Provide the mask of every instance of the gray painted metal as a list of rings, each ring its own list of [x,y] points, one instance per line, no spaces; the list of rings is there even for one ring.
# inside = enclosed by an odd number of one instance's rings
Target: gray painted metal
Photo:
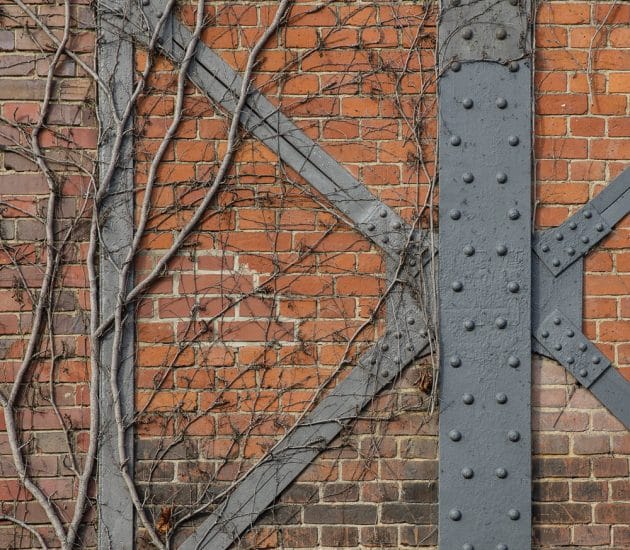
[[[535,334],[538,341],[547,349],[549,354],[561,364],[583,385],[588,388],[611,413],[630,430],[630,384],[616,369],[612,367],[610,362],[582,332],[567,319],[560,310],[554,310],[536,330]]]
[[[288,165],[295,170],[354,224],[357,230],[372,241],[392,257],[397,258],[405,246],[411,229],[397,213],[374,197],[368,189],[303,132],[256,89],[252,87],[241,119],[242,125],[273,151]],[[242,81],[241,76],[207,46],[198,44],[195,61],[190,64],[189,78],[214,101],[228,112],[233,112],[238,101]],[[165,55],[177,63],[183,59],[185,49],[191,38],[191,32],[172,15],[165,27],[168,36],[159,43]],[[163,0],[154,0],[142,8],[150,25],[154,29],[164,4]],[[139,35],[140,39],[146,41],[149,34],[145,32]]]
[[[531,47],[531,36],[529,32],[529,20],[531,12],[531,4],[529,0],[444,0],[439,24],[440,66],[444,68],[453,60],[466,61],[484,60],[505,63],[522,58],[527,55]]]
[[[550,352],[535,339],[537,329],[549,312],[555,309],[561,309],[566,318],[570,320],[575,326],[580,326],[583,318],[583,304],[581,299],[575,299],[583,295],[583,257],[577,260],[556,277],[552,274],[536,255],[532,253],[532,311],[531,315],[532,327],[532,344],[534,352],[550,358],[556,358]]]
[[[559,227],[540,232],[535,236],[533,246],[537,255],[552,273],[557,276],[573,263],[583,256],[612,231],[612,227],[622,219],[630,210],[630,169],[626,169],[610,184],[580,210],[569,218]]]
[[[536,329],[536,337],[558,361],[564,365],[582,385],[588,388],[611,366],[610,362],[581,332],[560,310],[555,309],[548,315]]]
[[[333,389],[329,395],[276,447],[239,482],[234,490],[227,498],[197,529],[181,546],[180,550],[206,549],[211,550],[227,550],[277,498],[280,494],[342,430],[381,390],[395,380],[405,367],[429,352],[429,338],[425,322],[426,311],[431,309],[430,289],[420,289],[398,284],[387,299],[387,331],[377,344],[363,355],[347,377]],[[390,280],[395,276],[397,264],[390,260],[387,268]],[[428,253],[423,263],[427,269],[431,259]]]
[[[100,441],[98,451],[98,549],[132,550],[134,545],[134,509],[126,486],[120,472],[117,437],[109,379],[111,358],[112,338],[111,334],[103,339],[100,361],[99,396]],[[100,271],[100,314],[103,319],[112,314],[116,303],[118,271],[131,245],[133,230],[133,135],[129,131],[122,147],[121,158],[107,198],[102,205],[101,234],[102,243]],[[101,2],[97,4],[99,37],[97,43],[98,72],[102,80],[111,84],[115,109],[120,117],[131,96],[133,81],[133,45],[118,30],[122,20],[116,13],[126,13],[131,5],[127,0],[115,0],[106,6]],[[134,344],[133,311],[126,319],[121,350],[122,356],[119,379],[121,408],[126,419],[131,420],[134,412]],[[103,176],[111,160],[114,134],[113,116],[108,99],[99,87],[98,109],[101,126],[101,137],[98,154],[100,164],[99,173]],[[133,462],[133,430],[129,429],[126,435],[127,454]]]
[[[476,548],[510,548],[522,550],[531,547],[531,209],[531,63],[528,58],[529,20],[521,9],[509,2],[484,1],[461,3],[444,10],[439,30],[443,73],[439,85],[440,244],[439,265],[440,360],[440,439],[439,546],[445,549]],[[488,60],[512,61],[505,66]],[[496,32],[506,28],[506,37]]]
[[[595,245],[613,230],[598,212],[588,204],[578,214],[573,216],[557,228],[543,232],[535,237],[534,246],[537,255],[553,274],[557,275],[579,258],[583,256]]]

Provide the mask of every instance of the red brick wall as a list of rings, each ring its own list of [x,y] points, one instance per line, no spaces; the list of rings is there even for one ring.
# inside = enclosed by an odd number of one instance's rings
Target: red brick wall
[[[137,307],[137,477],[160,531],[182,513],[199,499],[220,492],[266,452],[316,398],[349,372],[354,358],[384,330],[378,299],[384,289],[384,265],[378,251],[343,222],[296,174],[250,136],[244,137],[224,188],[193,238]],[[307,133],[389,205],[409,220],[422,211],[425,226],[434,167],[435,121],[435,4],[384,2],[307,2],[296,2],[284,29],[268,44],[258,66],[255,83]],[[435,547],[437,499],[437,413],[431,411],[432,365],[426,361],[410,368],[306,470],[242,544],[242,548]],[[629,158],[628,97],[630,93],[630,6],[621,3],[541,1],[536,18],[536,224],[541,228],[559,224],[622,170]],[[534,360],[535,547],[630,547],[630,486],[629,481],[630,435],[556,363]],[[226,150],[226,117],[191,85],[186,90],[185,117],[159,171],[149,227],[136,267],[140,279],[173,242],[176,232],[188,219]],[[630,237],[626,220],[587,259],[584,330],[626,374],[630,369]],[[83,318],[87,307],[81,236],[68,269],[57,315],[68,354],[56,364],[56,388],[63,411],[78,429],[86,416],[85,330],[72,321]],[[0,106],[3,117],[34,116],[42,93],[42,69],[27,60],[43,57],[34,41],[23,38],[25,20],[17,6],[3,2],[0,36],[0,75],[10,75],[0,86]],[[202,36],[232,67],[243,69],[250,48],[276,12],[274,2],[207,2],[208,26]],[[59,425],[46,399],[50,361],[33,372],[33,426],[22,437],[33,437],[33,469],[39,464],[60,505],[71,506],[72,489]],[[172,117],[176,76],[170,63],[160,58],[137,110],[136,181],[140,201],[151,160]],[[18,323],[28,332],[29,302],[19,303],[13,267],[0,266],[0,371],[7,382],[24,351]],[[62,108],[78,112],[71,127],[76,151],[93,155],[96,131],[89,103],[94,94],[88,79],[70,63],[59,84]],[[32,166],[2,151],[5,171],[0,174],[1,197],[33,213],[45,193]],[[38,265],[38,223],[16,209],[4,210],[0,224],[11,246],[28,251],[22,262]],[[8,466],[0,483],[0,498],[28,513],[31,523],[45,525],[45,519]],[[68,218],[77,210],[85,181],[76,169],[66,169]],[[22,530],[0,523],[0,546],[35,546]],[[80,33],[75,45],[90,60],[91,35]],[[88,7],[76,4],[77,19],[89,30]],[[0,140],[21,139],[5,122],[0,128]],[[61,6],[41,4],[40,13],[61,13]],[[141,71],[147,55],[138,50],[135,65]],[[51,137],[46,150],[68,149]],[[192,24],[194,17],[186,9],[182,16]]]

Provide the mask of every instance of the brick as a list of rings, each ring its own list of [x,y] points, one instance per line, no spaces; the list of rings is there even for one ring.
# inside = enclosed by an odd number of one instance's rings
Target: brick
[[[401,523],[422,524],[420,525],[432,524],[437,521],[437,506],[433,504],[419,503],[409,504],[411,503],[383,503],[381,510],[381,522],[387,524]]]
[[[324,505],[315,504],[317,505],[309,505],[304,508],[304,520],[306,523],[321,524],[372,524],[376,521],[377,513],[375,505],[360,504]]]

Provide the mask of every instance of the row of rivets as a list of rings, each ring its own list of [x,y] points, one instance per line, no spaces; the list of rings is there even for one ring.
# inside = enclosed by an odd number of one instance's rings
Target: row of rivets
[[[451,509],[449,512],[449,518],[454,521],[460,521],[462,518],[462,512],[458,509]],[[510,509],[507,513],[508,517],[513,520],[517,520],[520,519],[520,512],[515,509]]]
[[[496,181],[501,184],[505,183],[507,181],[508,177],[504,172],[498,172],[496,175]],[[462,175],[462,180],[466,183],[472,183],[474,180],[474,176],[471,172],[467,172],[463,174]]]
[[[457,355],[450,356],[449,362],[450,366],[454,368],[459,368],[462,364],[461,358]],[[518,368],[520,365],[520,359],[513,355],[508,356],[507,364],[512,368]],[[464,403],[469,404],[473,403],[473,397],[469,394],[465,394],[465,396],[470,396],[469,403],[467,399],[464,399]]]
[[[518,145],[520,142],[520,138],[517,136],[510,135],[509,137],[508,135],[508,141],[509,145],[514,147]],[[450,139],[450,144],[453,146],[458,146],[462,144],[461,136],[457,135],[453,135]]]
[[[495,33],[495,37],[499,40],[504,40],[507,36],[507,31],[502,28],[498,28]],[[465,40],[469,40],[473,38],[473,33],[472,29],[468,28],[467,28],[462,31],[462,36]]]
[[[507,437],[509,441],[514,442],[518,442],[520,439],[520,432],[513,430],[509,430],[507,433]],[[448,434],[450,439],[455,442],[459,442],[462,438],[462,434],[459,430],[453,429]],[[497,401],[500,395],[502,397],[506,394],[497,394]],[[505,396],[505,400],[503,403],[507,402],[507,396]]]

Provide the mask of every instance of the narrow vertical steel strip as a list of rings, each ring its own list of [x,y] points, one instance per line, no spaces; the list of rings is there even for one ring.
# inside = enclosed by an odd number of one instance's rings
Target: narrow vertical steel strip
[[[529,20],[523,1],[503,0],[450,0],[443,9],[439,31],[442,76],[439,85],[439,151],[440,211],[439,298],[441,357],[439,528],[440,548],[452,550],[523,550],[531,546],[531,177],[531,59],[528,46]]]
[[[104,338],[100,357],[99,402],[100,435],[99,440],[97,501],[98,523],[98,549],[132,550],[134,546],[134,509],[121,473],[109,378],[112,353],[112,334]],[[100,316],[104,319],[112,314],[116,303],[118,271],[131,245],[133,229],[133,146],[132,133],[128,132],[123,144],[120,159],[106,199],[101,209],[100,300]],[[114,106],[119,117],[131,96],[133,83],[133,46],[126,34],[120,31],[121,14],[128,13],[130,5],[128,0],[114,0],[106,5],[98,2],[98,19],[97,68],[101,80],[108,84],[113,96]],[[125,419],[130,421],[134,411],[134,334],[132,312],[126,318],[121,352],[122,356],[119,379],[121,405]],[[98,109],[101,128],[98,156],[100,177],[104,176],[111,160],[115,128],[110,99],[99,86]],[[130,427],[126,434],[127,454],[133,464],[133,431]]]

